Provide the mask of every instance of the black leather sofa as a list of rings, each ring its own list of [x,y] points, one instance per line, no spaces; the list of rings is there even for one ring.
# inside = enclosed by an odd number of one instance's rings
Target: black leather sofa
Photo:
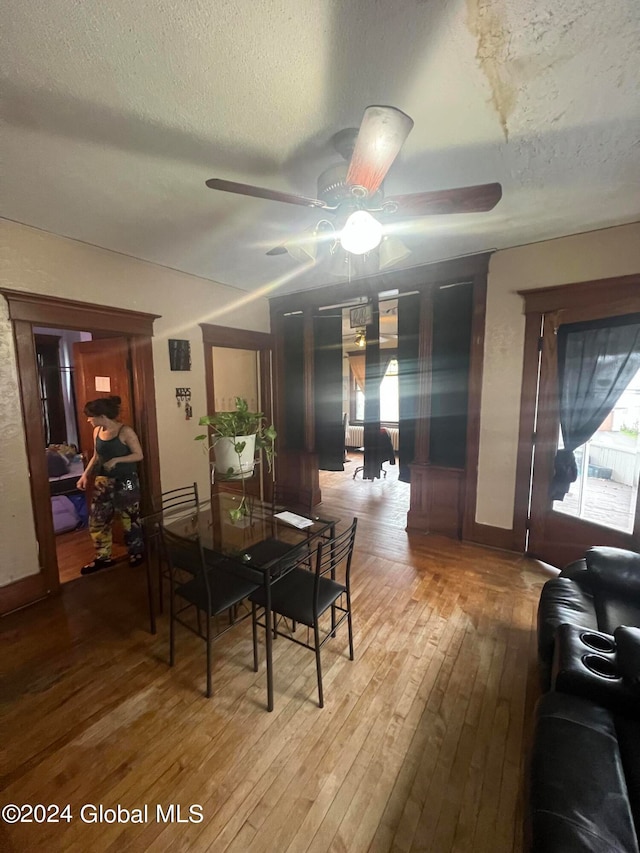
[[[543,586],[538,612],[538,645],[541,680],[545,694],[538,700],[530,762],[528,837],[531,853],[575,853],[594,850],[603,853],[638,853],[640,834],[640,554],[611,548],[595,548]]]

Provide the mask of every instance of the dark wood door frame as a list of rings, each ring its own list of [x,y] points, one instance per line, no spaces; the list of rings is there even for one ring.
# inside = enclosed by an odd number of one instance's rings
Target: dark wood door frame
[[[563,312],[570,310],[572,322],[610,317],[640,311],[640,273],[633,275],[575,283],[561,286],[519,291],[519,295],[523,298],[526,321],[517,465],[513,528],[516,549],[524,551],[529,520],[529,494],[531,481],[540,353],[539,349],[544,316],[554,315],[555,323],[561,323]]]
[[[436,469],[428,462],[431,329],[431,304],[433,292],[436,288],[465,281],[472,282],[474,291],[469,381],[466,465],[464,470],[441,469],[447,483],[455,481],[451,487],[451,514],[456,516],[455,530],[462,538],[500,547],[511,547],[512,531],[502,531],[476,523],[477,481],[479,451],[480,405],[483,367],[487,280],[490,252],[389,273],[383,273],[354,281],[270,299],[271,325],[276,337],[276,376],[280,380],[283,374],[283,359],[280,339],[283,315],[294,312],[304,314],[307,332],[313,312],[321,307],[336,304],[346,304],[357,297],[375,297],[378,293],[397,289],[400,293],[421,292],[420,350],[421,360],[420,386],[421,390],[416,439],[416,456],[412,469],[411,507],[407,519],[408,526],[424,530],[429,528],[429,509],[437,500]],[[306,449],[295,456],[296,472],[302,480],[301,485],[312,489],[319,498],[317,459],[312,451],[315,443],[313,439],[314,408],[312,388],[313,364],[313,342],[305,339],[305,399]],[[278,381],[282,390],[285,383]]]
[[[128,338],[130,343],[134,420],[146,456],[141,469],[141,482],[143,497],[143,511],[157,501],[161,492],[154,377],[151,339],[156,315],[0,288],[8,304],[14,335],[16,358],[36,534],[39,550],[40,571],[17,581],[0,589],[0,613],[5,613],[59,591],[60,586],[50,501],[38,383],[33,327],[40,326],[120,335]]]
[[[205,374],[207,401],[207,412],[212,415],[215,410],[214,403],[215,399],[212,351],[213,347],[229,348],[255,351],[258,355],[259,375],[262,399],[262,410],[268,424],[274,423],[274,384],[273,365],[274,335],[267,333],[237,329],[202,323],[201,325],[205,355]],[[270,499],[269,479],[265,477],[264,484]],[[228,483],[227,487],[232,488],[234,484]]]

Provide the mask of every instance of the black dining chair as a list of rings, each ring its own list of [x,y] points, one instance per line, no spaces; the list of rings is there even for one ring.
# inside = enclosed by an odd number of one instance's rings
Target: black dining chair
[[[312,492],[308,489],[301,489],[287,485],[280,485],[276,481],[273,485],[271,510],[274,517],[273,522],[276,522],[275,516],[277,512],[285,510],[312,519]],[[273,535],[254,545],[247,548],[246,552],[251,558],[254,564],[263,565],[278,559],[290,553],[291,549],[291,544]]]
[[[238,618],[238,605],[258,589],[258,584],[239,575],[232,562],[223,558],[214,558],[204,550],[199,536],[183,537],[161,526],[160,533],[163,550],[170,570],[170,667],[175,664],[175,626],[179,623],[205,641],[207,674],[206,697],[212,696],[211,682],[212,642],[252,614],[249,610]],[[220,627],[218,617],[228,610],[228,623],[225,628]],[[186,617],[191,608],[195,609],[196,625]],[[212,631],[211,621],[216,621],[216,631]],[[203,631],[201,615],[205,617],[205,627]]]
[[[315,554],[314,571],[308,571],[306,564],[308,557],[303,551],[296,565],[291,568],[271,587],[271,608],[275,633],[315,652],[319,701],[319,708],[324,706],[320,649],[330,637],[335,637],[337,629],[346,621],[348,626],[349,652],[350,661],[354,659],[350,582],[351,565],[358,519],[356,517],[347,530],[328,539],[320,539]],[[264,589],[262,587],[251,593],[254,653],[254,668],[257,672],[258,649],[257,644],[257,625],[264,627],[265,623],[261,621],[266,602]],[[307,627],[307,637],[305,641],[294,635],[299,624]],[[286,626],[286,633],[277,628],[278,624]]]
[[[189,485],[165,491],[161,495],[161,507],[159,511],[149,516],[144,526],[148,550],[154,553],[157,563],[159,613],[164,613],[164,581],[168,581],[170,576],[169,567],[161,552],[158,548],[159,540],[159,527],[172,517],[177,517],[183,514],[198,513],[200,508],[197,482]],[[195,565],[191,574],[198,570]]]

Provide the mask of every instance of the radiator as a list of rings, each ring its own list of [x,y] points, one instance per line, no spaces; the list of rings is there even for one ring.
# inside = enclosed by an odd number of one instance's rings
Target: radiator
[[[348,425],[346,433],[345,445],[348,447],[361,447],[364,443],[364,430],[363,426],[353,425]],[[399,429],[385,427],[391,438],[393,448],[396,453],[399,449]]]
[[[345,445],[348,447],[361,447],[364,443],[364,431],[363,426],[357,426],[349,425],[346,432]]]

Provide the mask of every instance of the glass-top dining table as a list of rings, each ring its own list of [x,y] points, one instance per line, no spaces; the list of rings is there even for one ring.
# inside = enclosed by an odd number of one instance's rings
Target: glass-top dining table
[[[273,686],[271,590],[273,585],[303,554],[305,549],[317,547],[319,537],[333,537],[338,519],[315,516],[307,518],[293,513],[288,514],[269,502],[250,496],[246,498],[246,514],[237,515],[242,499],[240,495],[230,492],[220,492],[213,495],[210,501],[201,502],[199,510],[172,516],[165,514],[162,523],[171,533],[191,538],[199,535],[206,557],[224,558],[225,570],[235,571],[241,576],[263,586],[266,601],[265,614],[265,638],[267,681],[267,706],[269,711],[273,710]]]

